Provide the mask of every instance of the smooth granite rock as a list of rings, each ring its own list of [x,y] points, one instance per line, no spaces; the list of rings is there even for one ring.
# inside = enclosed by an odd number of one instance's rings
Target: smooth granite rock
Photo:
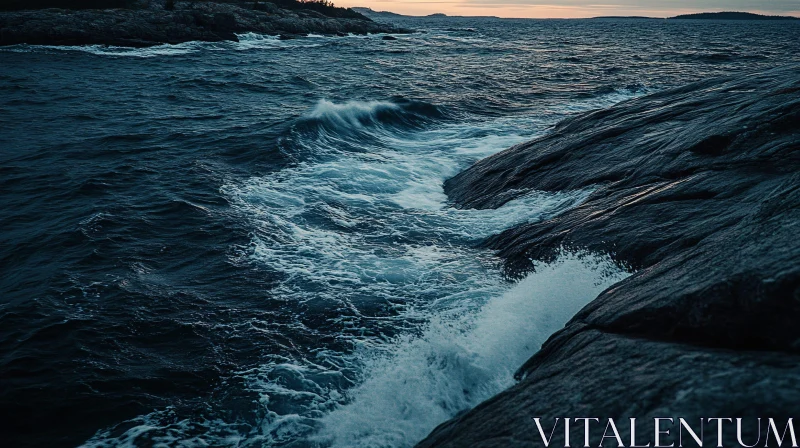
[[[602,293],[548,341],[518,372],[519,384],[433,431],[420,447],[492,447],[543,446],[532,417],[542,417],[549,432],[554,417],[639,418],[761,417],[800,418],[800,251],[800,66],[789,66],[760,73],[710,80],[628,101],[564,121],[545,136],[483,160],[445,183],[450,200],[460,207],[494,208],[530,190],[556,191],[595,188],[585,203],[545,222],[521,225],[491,238],[485,243],[507,260],[507,274],[516,278],[532,270],[530,260],[552,260],[562,249],[582,249],[609,254],[636,273]],[[748,444],[755,440],[758,431],[752,418],[742,431]],[[708,446],[716,446],[716,426],[706,427]],[[653,422],[640,430],[643,441],[652,441]],[[583,426],[575,429],[575,445],[583,446]],[[563,446],[563,432],[556,431],[555,447]]]

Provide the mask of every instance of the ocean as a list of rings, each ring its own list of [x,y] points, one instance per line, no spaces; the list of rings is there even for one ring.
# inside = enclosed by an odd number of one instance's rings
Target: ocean
[[[522,223],[545,219],[580,203],[592,191],[530,192],[496,210],[460,210],[449,205],[442,182],[478,160],[544,134],[559,120],[643,95],[719,75],[744,76],[751,71],[800,61],[800,22],[632,20],[519,20],[483,18],[396,19],[417,32],[385,41],[382,35],[338,37],[311,36],[290,40],[247,34],[237,43],[192,43],[148,48],[15,46],[0,48],[0,379],[0,421],[3,446],[165,447],[410,447],[438,425],[514,384],[513,373],[553,333],[602,290],[630,274],[601,254],[567,253],[519,281],[503,276],[502,261],[480,243],[487,237]]]

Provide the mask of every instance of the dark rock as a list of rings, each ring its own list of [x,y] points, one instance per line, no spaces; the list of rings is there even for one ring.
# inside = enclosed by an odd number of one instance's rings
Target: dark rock
[[[599,417],[601,423],[592,423],[590,445],[598,448],[607,418],[614,419],[626,447],[630,444],[629,417],[637,418],[636,439],[639,444],[653,446],[654,434],[653,417],[683,418],[697,430],[700,418],[743,417],[743,440],[751,445],[757,438],[754,418],[763,417],[760,448],[764,444],[766,417],[774,417],[782,431],[786,416],[796,416],[800,393],[800,370],[797,357],[771,352],[735,352],[626,337],[587,328],[572,338],[567,339],[521,382],[463,415],[437,427],[430,436],[418,444],[418,448],[444,447],[475,448],[544,447],[532,417],[539,417],[548,437],[555,418]],[[571,447],[584,447],[584,425],[573,421],[570,430]],[[705,423],[704,446],[717,447],[716,424]],[[736,446],[735,424],[723,425],[724,446]],[[559,423],[549,446],[557,448],[565,446],[563,423]],[[662,437],[663,446],[680,446],[677,437]],[[684,431],[684,447],[697,446]],[[614,439],[606,439],[602,446],[617,447]],[[673,424],[671,436],[675,436],[677,427]]]
[[[199,3],[176,2],[173,11],[161,8],[145,9],[73,10],[52,9],[0,12],[0,45],[29,44],[60,45],[85,45],[92,44],[130,46],[148,46],[167,43],[174,44],[190,41],[238,41],[236,34],[251,32],[272,35],[305,35],[309,33],[332,34],[402,33],[409,31],[386,24],[377,23],[367,19],[327,17],[318,12],[302,10],[297,11],[281,9],[270,3],[259,3],[257,8],[245,8],[234,4],[205,2]]]
[[[531,270],[530,260],[552,260],[563,247],[610,253],[620,264],[637,269],[634,275],[603,292],[548,341],[518,372],[519,384],[455,420],[441,425],[420,446],[515,447],[541,443],[531,417],[545,417],[551,429],[553,417],[719,417],[796,417],[800,405],[800,261],[800,67],[792,66],[751,75],[709,80],[622,103],[608,109],[588,113],[560,123],[549,135],[517,146],[482,161],[445,183],[448,196],[460,207],[495,208],[531,189],[550,191],[595,188],[584,204],[544,222],[522,225],[490,238],[486,243],[506,259],[507,274],[516,278]],[[744,431],[747,437],[756,437],[754,426]]]
[[[382,40],[388,41],[392,41],[397,40],[397,38],[393,36],[387,35],[382,37]]]

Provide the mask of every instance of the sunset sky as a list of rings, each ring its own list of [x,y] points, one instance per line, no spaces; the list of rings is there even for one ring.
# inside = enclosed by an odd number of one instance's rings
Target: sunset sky
[[[377,11],[387,11],[412,15],[425,15],[437,12],[442,12],[451,15],[489,15],[503,17],[559,18],[591,17],[609,15],[638,15],[658,17],[666,17],[684,13],[712,11],[746,11],[759,13],[800,16],[800,0],[441,0],[431,1],[407,0],[334,0],[336,6],[362,6],[369,7]]]

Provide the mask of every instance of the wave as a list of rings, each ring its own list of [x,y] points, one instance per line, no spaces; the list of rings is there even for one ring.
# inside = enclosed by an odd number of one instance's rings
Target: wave
[[[62,46],[21,44],[3,48],[2,51],[17,52],[24,53],[56,51],[61,52],[84,52],[99,56],[129,57],[142,58],[149,58],[163,56],[173,56],[184,55],[200,51],[207,43],[194,41],[178,44],[166,44],[140,48],[100,45]]]
[[[320,47],[326,44],[327,42],[318,43],[317,39],[302,39],[281,40],[279,35],[267,35],[249,32],[236,35],[240,42],[231,42],[227,43],[232,49],[241,51],[246,50],[260,49],[275,50],[286,50],[294,48],[313,48]],[[324,36],[314,36],[324,40]]]
[[[238,50],[263,49],[280,49],[303,48],[312,48],[333,45],[345,39],[372,39],[379,40],[384,36],[389,34],[382,33],[378,33],[366,35],[359,35],[350,33],[341,36],[325,35],[316,34],[312,33],[298,38],[283,40],[278,35],[268,35],[251,32],[236,35],[239,41],[236,43],[231,43],[233,49]]]
[[[583,201],[590,191],[551,193],[528,191],[496,210],[459,210],[449,207],[441,186],[444,180],[476,160],[530,137],[519,133],[521,126],[538,133],[542,128],[512,119],[478,123],[459,123],[436,119],[447,114],[433,104],[395,99],[388,101],[334,103],[322,100],[299,121],[325,133],[296,135],[295,150],[311,151],[317,156],[283,171],[222,188],[231,203],[253,222],[253,242],[246,259],[284,275],[279,295],[287,300],[309,303],[309,314],[318,309],[327,316],[333,308],[341,326],[334,337],[360,350],[320,349],[313,358],[266,361],[260,368],[240,373],[242,380],[261,396],[267,415],[259,429],[261,440],[278,445],[316,434],[322,445],[351,439],[351,435],[325,433],[325,415],[348,420],[347,413],[362,413],[363,400],[347,394],[351,386],[361,384],[360,394],[389,394],[377,384],[388,379],[392,385],[410,378],[379,378],[376,373],[391,359],[408,356],[429,342],[428,354],[449,348],[436,346],[433,335],[440,334],[438,341],[454,340],[455,334],[441,335],[449,326],[477,341],[492,331],[473,317],[489,298],[502,296],[509,286],[497,268],[498,260],[475,245],[488,236],[520,223],[544,219]],[[475,400],[497,390],[511,375],[498,369],[503,381],[486,370],[483,378],[469,365],[463,375],[474,383],[469,394]],[[520,350],[508,363],[508,372],[518,366],[531,351]],[[372,317],[383,304],[391,304],[394,313]],[[424,370],[422,359],[409,359],[409,369]],[[430,122],[430,126],[409,130],[408,121]],[[462,405],[452,405],[431,415],[443,416]],[[458,372],[429,372],[432,380]],[[408,442],[420,434],[408,430],[401,435]],[[437,362],[449,362],[452,353],[443,353]],[[417,407],[430,406],[421,398],[414,398]],[[395,339],[380,342],[373,334]],[[384,429],[373,425],[374,437]],[[388,415],[395,411],[388,409],[374,415]],[[409,417],[408,428],[419,423]]]
[[[514,371],[536,351],[551,334],[564,326],[571,317],[604,289],[624,278],[626,274],[616,269],[608,258],[590,255],[565,254],[557,263],[541,267],[504,294],[490,300],[478,310],[453,310],[431,319],[419,336],[400,337],[384,350],[369,348],[359,353],[364,362],[362,383],[346,392],[346,402],[321,418],[322,429],[312,438],[328,447],[400,447],[413,446],[440,423],[478,404],[512,385]]]
[[[238,38],[240,43],[253,42],[263,42],[280,44],[281,42],[279,35],[268,35],[251,32],[236,34],[237,38]]]
[[[217,51],[236,50],[240,51],[258,49],[282,49],[319,47],[324,44],[305,42],[301,39],[290,41],[281,41],[278,36],[265,35],[254,33],[237,34],[238,42],[227,41],[219,42],[192,41],[176,44],[163,44],[146,47],[128,47],[108,45],[75,45],[69,46],[21,44],[3,47],[0,51],[23,53],[44,52],[83,52],[98,56],[148,58],[187,55],[204,51]]]
[[[382,343],[361,342],[358,349],[348,355],[324,352],[303,364],[289,360],[267,363],[259,368],[240,372],[235,375],[260,395],[260,403],[264,408],[260,422],[251,430],[243,430],[248,426],[219,420],[177,420],[171,407],[127,422],[124,432],[101,431],[83,446],[87,448],[107,448],[119,446],[138,446],[141,441],[172,446],[188,439],[198,446],[245,447],[275,446],[400,448],[413,446],[440,423],[478,404],[512,385],[514,372],[531,356],[552,333],[560,329],[579,310],[603,290],[626,277],[608,257],[589,254],[564,253],[555,263],[538,266],[536,271],[501,294],[478,294],[470,299],[462,298],[443,310],[426,314],[427,323],[418,332],[398,336]]]
[[[299,341],[314,341],[309,348],[299,345],[288,354],[264,356],[259,364],[234,373],[227,381],[242,385],[257,398],[256,423],[248,425],[227,421],[166,419],[162,410],[127,423],[122,437],[114,427],[99,433],[86,446],[103,447],[144,440],[172,444],[190,439],[213,446],[408,446],[437,424],[512,384],[512,373],[536,350],[543,339],[621,273],[602,279],[592,264],[607,265],[598,258],[568,257],[551,269],[544,267],[516,286],[503,277],[498,258],[478,245],[486,237],[522,223],[543,220],[582,202],[591,190],[552,193],[524,191],[496,210],[461,210],[450,207],[442,188],[443,181],[480,159],[543,133],[555,119],[548,116],[458,120],[444,106],[396,98],[381,101],[316,102],[286,133],[282,150],[303,159],[279,171],[223,185],[220,193],[230,201],[232,217],[251,229],[251,245],[238,249],[230,261],[241,266],[254,265],[277,281],[268,294],[299,313],[280,329]]]
[[[303,117],[301,124],[317,124],[336,130],[349,131],[371,126],[383,126],[390,125],[417,128],[432,121],[444,118],[446,114],[441,108],[429,103],[399,98],[391,101],[349,101],[341,104],[337,104],[327,100],[320,100],[310,112]]]
[[[587,104],[596,103],[603,107],[630,99],[639,96],[647,94],[651,91],[642,85],[636,84],[631,84],[624,86],[620,86],[606,85],[597,87],[584,93],[580,93],[575,96],[588,100]]]

